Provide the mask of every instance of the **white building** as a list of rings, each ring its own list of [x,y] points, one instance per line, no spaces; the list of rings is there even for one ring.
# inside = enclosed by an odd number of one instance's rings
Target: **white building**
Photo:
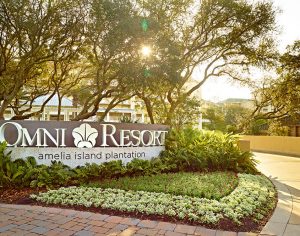
[[[119,104],[108,112],[104,119],[105,122],[120,122],[120,120],[126,118],[126,120],[133,122],[142,123],[149,123],[150,121],[143,102],[136,97],[132,97],[132,98]],[[30,117],[29,120],[41,120],[46,121],[57,120],[58,116],[58,112],[59,100],[57,95],[54,95],[46,105],[43,112],[39,116]],[[60,121],[69,121],[78,114],[79,114],[82,108],[80,105],[76,106],[71,98],[63,97],[61,103]],[[96,115],[85,120],[89,121],[98,121],[101,116],[105,111],[111,100],[109,99],[103,99],[100,104],[99,108]],[[41,107],[48,97],[49,96],[41,96],[34,101],[31,110],[31,112],[39,111]],[[15,114],[12,108],[5,110],[4,118],[8,120],[12,118]],[[199,82],[195,80],[190,80],[186,85],[186,90],[196,85]],[[201,95],[201,91],[202,90],[198,89],[191,94],[200,101],[202,96]],[[200,114],[198,121],[198,128],[202,129],[202,114]],[[24,105],[24,110],[26,107]]]
[[[149,121],[146,113],[144,110],[142,102],[133,98],[117,105],[115,108],[111,109],[105,117],[104,121],[109,122],[120,122],[120,118],[121,119],[125,117],[130,120],[134,122],[143,123]],[[58,116],[58,106],[59,102],[56,94],[47,104],[44,109],[44,110],[39,116],[31,117],[30,120],[43,120],[47,121],[52,120],[57,120]],[[65,121],[69,121],[78,114],[81,110],[82,106],[74,106],[72,100],[68,98],[63,98],[61,102],[61,107],[60,120]],[[93,121],[98,121],[100,117],[104,112],[106,108],[110,101],[109,99],[104,99],[101,103],[96,116],[91,117],[86,120]],[[33,106],[30,112],[39,111],[41,106],[48,96],[41,96],[33,102]],[[7,109],[4,115],[5,119],[10,119],[15,115],[13,109]]]

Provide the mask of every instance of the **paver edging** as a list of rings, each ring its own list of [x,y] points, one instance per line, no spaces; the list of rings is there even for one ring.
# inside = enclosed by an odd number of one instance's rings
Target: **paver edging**
[[[281,236],[283,235],[285,231],[292,212],[293,204],[293,199],[291,194],[290,191],[286,185],[274,179],[270,179],[274,185],[278,194],[278,201],[275,209],[272,216],[271,217],[260,233],[261,236],[270,236],[272,235]]]

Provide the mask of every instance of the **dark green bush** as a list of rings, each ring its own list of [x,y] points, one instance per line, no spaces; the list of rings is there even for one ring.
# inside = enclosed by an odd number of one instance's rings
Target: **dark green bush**
[[[189,128],[179,130],[171,130],[166,141],[166,149],[162,154],[162,158],[163,162],[176,165],[176,171],[202,171],[225,170],[229,170],[239,172],[256,173],[256,163],[251,152],[242,152],[237,145],[238,137],[234,135],[211,131],[202,131]]]
[[[125,175],[128,176],[155,175],[161,173],[165,173],[172,172],[172,170],[176,168],[176,166],[172,164],[170,164],[163,162],[161,158],[153,158],[152,160],[148,161],[149,160],[133,159],[131,162],[127,163],[126,168]]]
[[[76,183],[84,182],[85,181],[89,179],[93,179],[100,176],[100,166],[95,163],[89,164],[91,163],[86,163],[86,165],[82,167],[83,166],[79,166],[73,169],[74,172],[76,177],[73,182]]]
[[[21,161],[16,163],[12,162],[11,159],[10,152],[8,153],[6,153],[6,143],[0,143],[0,184],[1,186],[10,185],[14,182],[16,181],[16,180],[19,175],[19,166]]]
[[[51,166],[41,165],[37,165],[36,161],[34,157],[28,157],[24,160],[20,159],[13,161],[10,154],[6,152],[6,143],[0,143],[0,186],[5,187],[43,187],[52,188],[57,186],[61,186],[70,184],[71,180],[76,177],[76,173],[68,166],[64,165],[60,162],[52,162]]]
[[[116,160],[118,161],[114,161],[106,162],[100,165],[100,170],[99,168],[100,173],[100,177],[103,178],[117,178],[122,176],[125,174],[126,170],[125,165],[124,167],[121,160]]]
[[[145,174],[143,175],[148,175],[152,173],[151,162],[147,161],[148,160],[137,159],[133,159],[131,162],[127,163],[126,168],[126,173],[130,176],[139,176]]]

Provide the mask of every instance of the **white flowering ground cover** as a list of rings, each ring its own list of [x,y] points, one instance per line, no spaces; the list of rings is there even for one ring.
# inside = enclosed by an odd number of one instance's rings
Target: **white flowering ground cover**
[[[182,220],[187,220],[211,224],[217,224],[224,216],[239,224],[244,217],[250,216],[257,220],[262,219],[266,213],[275,206],[275,190],[272,184],[266,177],[258,175],[242,174],[238,174],[239,179],[239,183],[232,193],[220,199],[219,201],[210,199],[186,196],[176,196],[171,194],[140,191],[128,191],[117,189],[106,189],[90,187],[73,187],[61,188],[57,190],[50,190],[47,192],[36,195],[30,195],[31,199],[48,204],[57,204],[75,206],[96,207],[127,212],[136,212],[149,215],[163,215],[173,217]]]

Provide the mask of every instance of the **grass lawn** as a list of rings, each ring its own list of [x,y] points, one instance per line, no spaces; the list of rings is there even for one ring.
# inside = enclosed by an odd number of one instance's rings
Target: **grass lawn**
[[[190,173],[180,172],[182,173],[160,174],[154,176],[124,177],[119,179],[105,180],[97,182],[93,182],[84,186],[93,187],[110,188],[128,190],[164,193],[169,193],[175,195],[185,195],[210,199],[219,199],[231,193],[235,189],[238,184],[238,178],[236,174],[232,172],[221,172],[199,173]]]

